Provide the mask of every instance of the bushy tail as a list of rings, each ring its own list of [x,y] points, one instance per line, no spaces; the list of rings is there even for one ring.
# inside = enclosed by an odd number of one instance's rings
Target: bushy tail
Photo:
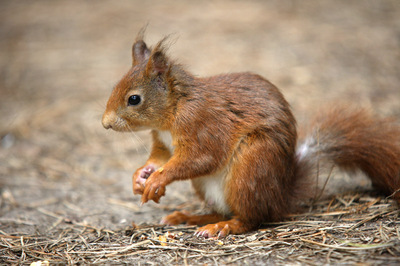
[[[311,131],[307,132],[303,141],[298,147],[297,156],[300,175],[305,176],[304,169],[308,171],[315,169],[317,165],[329,163],[338,167],[343,170],[348,171],[360,170],[370,178],[374,187],[387,195],[392,197],[400,203],[400,125],[394,121],[386,119],[378,119],[369,114],[366,110],[353,110],[346,108],[334,108],[326,112],[320,113],[315,119],[310,128]]]

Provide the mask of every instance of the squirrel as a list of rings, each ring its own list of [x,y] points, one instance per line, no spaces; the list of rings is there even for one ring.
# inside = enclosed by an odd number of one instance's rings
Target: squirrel
[[[257,229],[262,223],[279,221],[292,212],[304,195],[313,173],[320,162],[348,171],[360,170],[370,178],[374,187],[400,203],[400,125],[394,121],[376,118],[363,109],[331,108],[318,114],[301,143],[297,143],[296,121],[289,105],[278,88],[260,75],[249,73],[224,74],[208,77],[196,77],[167,55],[167,36],[152,47],[148,47],[144,41],[144,32],[140,31],[132,47],[132,66],[113,89],[102,118],[104,128],[124,132],[150,129],[153,142],[150,156],[145,164],[133,174],[133,193],[141,195],[142,204],[152,200],[157,203],[165,194],[167,185],[178,180],[191,180],[196,193],[212,210],[211,214],[197,215],[176,211],[162,219],[161,223],[171,225],[184,223],[200,226],[195,235],[206,237],[223,237],[229,234],[241,234]]]

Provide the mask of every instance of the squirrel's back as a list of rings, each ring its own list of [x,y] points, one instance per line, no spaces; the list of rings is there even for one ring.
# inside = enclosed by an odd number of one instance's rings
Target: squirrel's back
[[[229,123],[233,123],[242,130],[249,131],[253,131],[255,127],[282,127],[283,122],[291,131],[295,131],[295,120],[289,105],[280,91],[274,85],[264,78],[259,75],[247,72],[237,73],[226,74],[196,79],[196,83],[189,88],[185,100],[185,104],[181,107],[191,109],[195,109],[196,115],[199,115],[210,112],[216,119],[225,117],[229,119]]]

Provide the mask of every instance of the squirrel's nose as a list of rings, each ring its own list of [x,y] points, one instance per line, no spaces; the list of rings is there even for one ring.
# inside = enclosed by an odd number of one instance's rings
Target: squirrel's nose
[[[105,129],[109,129],[112,128],[111,124],[105,123],[103,119],[102,124]]]
[[[102,118],[102,124],[105,129],[109,129],[112,128],[112,124],[115,119],[115,114],[116,116],[115,112],[111,112],[109,113],[104,113],[103,117]]]

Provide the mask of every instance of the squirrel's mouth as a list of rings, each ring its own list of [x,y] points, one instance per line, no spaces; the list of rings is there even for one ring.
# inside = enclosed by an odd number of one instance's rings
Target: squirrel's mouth
[[[128,121],[123,118],[120,117],[113,111],[109,112],[105,112],[102,118],[102,124],[105,129],[111,129],[115,131],[122,132],[133,132],[151,129],[153,129],[154,128],[141,124],[143,123],[133,123],[132,121]]]

